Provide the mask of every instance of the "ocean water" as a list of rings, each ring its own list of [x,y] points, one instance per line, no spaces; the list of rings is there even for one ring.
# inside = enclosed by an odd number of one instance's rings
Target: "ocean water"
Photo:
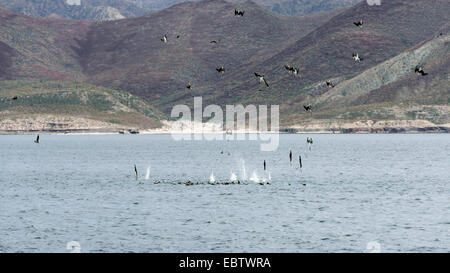
[[[281,135],[279,149],[273,152],[261,152],[259,141],[174,141],[170,135],[41,135],[41,144],[33,144],[34,136],[0,136],[0,252],[70,252],[66,245],[74,240],[82,252],[367,252],[371,251],[392,252],[450,252],[450,135],[425,134],[421,135]],[[233,172],[242,185],[210,185],[206,183],[213,177],[217,181],[229,181]],[[312,137],[315,141],[310,150],[306,142],[306,137]],[[186,186],[188,180],[207,184]],[[134,164],[138,167],[139,179],[135,179]],[[299,168],[298,155],[302,156],[303,168]],[[293,151],[293,162],[289,163],[289,150]],[[260,185],[257,181],[270,181],[270,185]],[[264,159],[267,163],[267,172],[263,168]]]

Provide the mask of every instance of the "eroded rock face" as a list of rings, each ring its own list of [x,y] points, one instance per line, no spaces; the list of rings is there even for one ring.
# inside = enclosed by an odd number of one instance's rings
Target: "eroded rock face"
[[[101,1],[93,3],[92,1],[70,0],[44,0],[34,1],[28,0],[22,1],[0,0],[0,6],[1,6],[10,11],[36,17],[62,18],[78,20],[99,21],[107,21],[121,19],[125,18],[118,9],[119,8],[124,11],[132,10],[126,14],[130,17],[136,16],[144,14],[134,14],[133,10],[137,12],[138,8],[134,3],[126,1]],[[109,6],[109,2],[114,6]]]
[[[50,115],[46,116],[35,116],[27,118],[19,118],[15,119],[11,118],[0,120],[0,131],[52,131],[79,130],[92,130],[111,129],[118,128],[118,125],[85,118],[76,117],[68,116],[57,116]]]

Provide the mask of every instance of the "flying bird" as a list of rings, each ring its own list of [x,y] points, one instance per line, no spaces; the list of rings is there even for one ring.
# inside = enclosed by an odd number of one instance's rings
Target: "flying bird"
[[[244,16],[245,11],[242,11],[235,9],[235,14],[234,12],[235,16],[242,16],[240,17]]]
[[[289,65],[285,65],[285,68],[288,72],[293,74],[294,75],[298,75],[299,73],[299,69],[291,66]]]
[[[17,100],[18,98],[19,97],[16,96],[12,97],[12,100]]]
[[[362,19],[358,22],[354,22],[354,26],[355,25],[358,27],[362,28],[363,24],[363,20]]]
[[[425,76],[429,74],[424,71],[422,66],[417,66],[415,69],[415,73],[420,75]]]
[[[305,111],[309,112],[312,112],[312,105],[303,105],[303,106],[305,110]]]
[[[355,62],[359,62],[363,61],[363,58],[360,58],[358,53],[354,53],[353,52],[352,57]]]
[[[300,155],[299,157],[299,164],[300,170],[302,167],[302,159]]]
[[[187,89],[191,90],[192,88],[192,84],[189,82],[186,87]]]
[[[39,141],[40,137],[38,134],[36,138],[34,141],[34,143],[39,144]]]
[[[134,165],[135,177],[136,175],[136,181],[138,178],[138,173],[136,165]]]
[[[222,67],[216,68],[217,72],[222,73],[226,72],[225,71],[225,70],[224,66],[220,66]]]
[[[264,159],[264,171],[266,171],[266,161]]]
[[[259,82],[262,83],[264,83],[268,88],[269,86],[269,85],[266,80],[264,76],[265,75],[261,75],[255,72],[255,74],[254,72],[255,76],[259,78]]]
[[[161,37],[161,41],[164,43],[167,43],[167,35],[164,35],[162,39]]]
[[[177,35],[176,37],[177,39],[180,38],[180,35]]]
[[[327,80],[326,83],[327,87],[333,88],[336,86],[329,80]]]
[[[290,163],[292,163],[292,153],[291,149],[289,155]]]
[[[313,139],[308,137],[307,139],[307,143],[312,145],[313,143]]]

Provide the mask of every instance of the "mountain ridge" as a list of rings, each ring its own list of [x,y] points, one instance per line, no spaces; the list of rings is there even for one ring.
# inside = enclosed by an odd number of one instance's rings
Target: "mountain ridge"
[[[436,0],[431,8],[425,0],[400,1],[394,0],[380,6],[370,6],[363,2],[349,8],[300,17],[276,15],[251,1],[236,4],[220,0],[210,0],[201,2],[185,2],[146,16],[115,21],[95,23],[57,19],[41,19],[19,15],[4,11],[0,11],[0,80],[24,79],[78,81],[95,86],[125,91],[143,99],[167,118],[173,106],[179,104],[192,105],[194,96],[202,96],[204,104],[280,104],[281,125],[304,129],[309,124],[358,124],[364,120],[390,121],[415,120],[425,120],[430,123],[443,124],[450,123],[446,110],[450,101],[445,82],[448,77],[449,64],[448,51],[448,24],[449,4],[442,0]],[[261,86],[253,73],[264,74],[271,87]],[[286,71],[284,64],[300,68],[300,76],[296,77]],[[422,77],[414,73],[416,65],[423,65],[430,75]],[[350,56],[357,51],[364,60],[356,64]],[[234,16],[234,8],[246,10],[244,16]],[[312,104],[313,113],[304,112],[303,105]],[[363,28],[355,27],[353,22],[365,19]],[[330,79],[336,87],[330,89],[324,84]],[[216,68],[225,66],[225,73],[217,73]],[[160,41],[167,34],[167,43]],[[185,88],[190,82],[192,89]]]

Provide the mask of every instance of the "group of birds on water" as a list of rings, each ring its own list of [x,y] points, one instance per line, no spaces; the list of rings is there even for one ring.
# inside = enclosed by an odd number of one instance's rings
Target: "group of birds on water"
[[[300,76],[300,68],[296,67],[286,64],[284,67],[287,72],[295,76]],[[254,76],[257,78],[259,83],[263,84],[267,87],[269,87],[268,81],[264,75],[254,71]],[[352,58],[357,64],[365,60],[361,57],[357,51],[352,54]],[[424,76],[429,75],[426,73],[421,65],[418,65],[415,70],[415,73]],[[234,9],[234,16],[243,17],[246,11],[242,10]],[[335,88],[336,84],[330,80],[326,80],[325,84],[329,89]],[[363,28],[364,22],[362,19],[356,22],[353,22],[354,25],[359,28]],[[307,112],[312,113],[313,108],[311,104],[307,104],[309,105],[304,105],[304,110]],[[219,73],[225,73],[226,70],[224,66],[216,67],[216,71]],[[169,38],[165,34],[161,39],[162,43],[167,43]],[[193,86],[190,81],[186,86],[187,90],[192,90]],[[218,44],[220,40],[213,40],[209,42],[212,44]],[[175,37],[180,38],[180,34]]]
[[[239,181],[241,180],[235,179],[237,180],[227,181],[217,181],[199,182],[195,182],[195,183],[189,180],[186,182],[179,182],[176,184],[183,184],[187,186],[200,185],[246,185],[249,183],[243,182]],[[312,138],[308,137],[307,138],[306,142],[309,146],[309,150],[311,150],[311,147],[314,143]],[[139,173],[136,164],[134,164],[134,171],[136,180],[139,180]],[[257,183],[260,185],[271,185],[271,181],[258,181]],[[289,161],[292,166],[293,160],[293,154],[291,149],[289,152]],[[303,167],[302,158],[300,154],[299,157],[299,161],[298,161],[300,171]],[[264,171],[267,171],[267,163],[265,159],[263,162],[263,167]],[[162,182],[158,180],[153,183],[155,184],[159,184]],[[305,186],[308,184],[302,183],[301,186]],[[220,154],[224,154],[223,149]],[[230,155],[229,151],[227,155]],[[290,182],[289,185],[291,185]],[[140,184],[142,183],[141,181]]]

